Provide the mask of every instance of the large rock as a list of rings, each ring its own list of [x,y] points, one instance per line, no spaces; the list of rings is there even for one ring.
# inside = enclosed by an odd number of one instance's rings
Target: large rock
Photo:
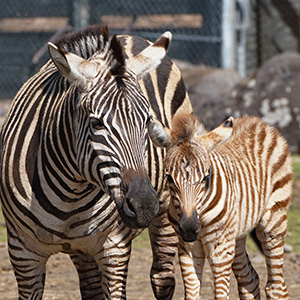
[[[227,114],[224,112],[228,98],[234,86],[241,81],[241,77],[236,70],[227,70],[208,67],[203,65],[195,66],[186,62],[176,61],[176,62],[182,73],[190,98],[195,113],[202,121],[209,131],[218,125],[226,118]]]
[[[266,62],[257,72],[255,77],[240,83],[234,88],[227,102],[228,107],[226,111],[234,116],[247,115],[255,115],[259,116],[268,123],[276,127],[288,141],[291,151],[295,153],[300,153],[300,56],[298,53],[286,52],[275,56]]]
[[[199,116],[208,129],[212,129],[219,124],[226,118],[230,116],[254,115],[259,116],[268,123],[278,128],[282,135],[287,139],[291,151],[295,153],[300,153],[300,56],[298,53],[286,52],[273,57],[269,60],[259,69],[255,75],[242,81],[236,71],[205,68],[202,66],[198,68],[192,68],[189,70],[183,70],[184,77],[195,113]]]

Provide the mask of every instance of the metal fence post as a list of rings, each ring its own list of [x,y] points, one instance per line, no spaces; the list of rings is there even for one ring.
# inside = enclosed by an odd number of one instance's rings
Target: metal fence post
[[[73,0],[73,18],[72,23],[73,21],[73,27],[75,31],[86,27],[89,25],[90,12],[89,11],[89,5],[88,0]]]
[[[235,54],[236,42],[235,9],[235,0],[223,0],[222,15],[222,68],[226,69],[235,68]]]
[[[236,27],[237,33],[237,43],[236,47],[237,65],[237,69],[242,77],[246,79],[247,73],[247,32],[250,26],[250,16],[251,12],[250,8],[250,4],[249,0],[238,0],[237,3],[237,23]]]

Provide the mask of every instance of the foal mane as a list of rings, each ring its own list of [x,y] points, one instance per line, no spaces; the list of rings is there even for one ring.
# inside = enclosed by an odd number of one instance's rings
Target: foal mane
[[[205,133],[206,131],[203,125],[195,115],[191,114],[179,114],[174,117],[172,125],[172,138],[176,145],[177,144],[181,144],[185,142],[190,143],[194,136],[199,136]]]

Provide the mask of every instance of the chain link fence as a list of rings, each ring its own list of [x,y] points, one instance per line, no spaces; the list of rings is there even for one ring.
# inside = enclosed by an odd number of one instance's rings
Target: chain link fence
[[[90,24],[108,24],[111,33],[138,35],[153,41],[164,31],[169,30],[173,33],[172,45],[168,54],[171,58],[184,60],[194,64],[202,64],[214,67],[236,67],[240,73],[244,77],[253,72],[265,61],[276,54],[286,50],[298,51],[299,45],[299,18],[300,0],[28,0],[24,1],[16,0],[0,0],[0,99],[11,99],[24,82],[38,70],[49,58],[46,44],[49,40],[54,41],[62,34],[85,27]],[[233,11],[228,11],[231,6]]]
[[[255,72],[265,61],[277,54],[287,51],[299,52],[299,26],[300,0],[236,0],[236,8],[237,22],[236,26],[237,42],[237,66],[240,72],[243,77]]]
[[[14,0],[7,1],[0,0],[0,99],[12,98],[25,80],[37,71],[49,58],[46,45],[49,40],[54,40],[60,35],[72,30],[76,30],[89,24],[97,24],[101,23],[108,24],[111,33],[138,35],[153,41],[164,31],[169,30],[173,33],[172,45],[169,53],[169,57],[185,60],[195,64],[201,63],[217,67],[221,67],[221,35],[222,1],[216,0],[159,0],[112,0],[108,1],[98,0],[28,0],[24,1]]]
[[[299,51],[299,20],[300,0],[260,0],[259,5],[256,10],[257,16],[257,40],[258,44],[257,55],[257,64],[260,65],[269,58],[281,52],[290,50]]]

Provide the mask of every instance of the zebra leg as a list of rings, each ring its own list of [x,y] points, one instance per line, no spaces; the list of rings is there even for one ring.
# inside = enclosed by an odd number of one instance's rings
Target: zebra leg
[[[185,296],[185,300],[200,300],[200,294],[202,282],[202,276],[205,260],[205,254],[200,240],[196,240],[193,244],[185,243],[180,240],[178,252],[183,281],[184,283]]]
[[[153,291],[156,298],[160,300],[165,300],[172,299],[175,287],[174,268],[173,262],[175,257],[178,245],[178,239],[176,233],[171,225],[168,220],[167,214],[168,213],[164,212],[157,217],[151,224],[149,228],[149,233],[151,242],[153,257],[153,262],[151,270],[151,282]]]
[[[115,300],[118,299],[126,299],[126,283],[128,272],[128,268],[131,251],[131,244],[133,237],[133,230],[121,223],[121,226],[119,226],[110,232],[100,251],[94,256],[95,260],[99,265],[102,276],[102,281],[103,299]]]
[[[18,285],[19,300],[32,299],[41,300],[43,295],[45,282],[46,270],[46,263],[49,257],[41,254],[38,251],[38,247],[33,243],[31,243],[30,239],[27,237],[23,239],[8,230],[8,250],[11,262]]]
[[[249,259],[248,255],[245,248],[246,241],[246,237],[243,238],[236,241],[236,250],[234,260],[232,265],[232,269],[236,278],[238,285],[239,295],[240,299],[247,300],[260,300],[259,278]]]
[[[287,286],[284,279],[283,274],[284,248],[284,239],[287,229],[287,221],[286,210],[281,208],[275,203],[271,209],[267,209],[260,223],[256,228],[257,238],[261,241],[268,271],[268,279],[265,290],[267,299],[269,300],[282,299],[288,299],[288,295]]]
[[[101,283],[101,275],[98,265],[93,257],[89,255],[79,254],[72,254],[70,256],[77,270],[79,278],[81,295],[83,300],[100,300],[104,298]]]

